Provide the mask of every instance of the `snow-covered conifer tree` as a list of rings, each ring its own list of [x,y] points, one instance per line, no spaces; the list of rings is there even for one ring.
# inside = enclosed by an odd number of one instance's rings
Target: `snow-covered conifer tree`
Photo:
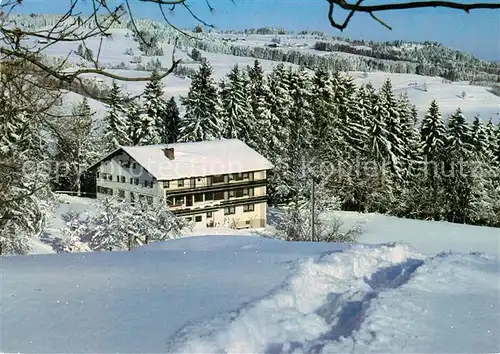
[[[447,138],[445,144],[446,175],[444,181],[444,187],[446,195],[447,207],[447,217],[448,221],[465,223],[467,220],[467,215],[473,195],[474,185],[471,162],[474,155],[473,148],[471,144],[471,134],[465,118],[461,110],[457,109],[455,113],[449,117],[447,131]]]
[[[406,200],[412,214],[424,218],[432,218],[436,220],[440,220],[444,217],[446,206],[444,199],[443,183],[445,163],[445,154],[446,132],[444,122],[437,103],[434,99],[432,102],[428,111],[421,122],[420,133],[420,155],[423,160],[420,171],[412,181],[410,198]]]
[[[402,127],[400,120],[400,111],[398,105],[392,91],[392,86],[391,82],[388,78],[384,83],[378,95],[379,101],[377,105],[379,107],[378,114],[381,115],[380,119],[384,120],[386,124],[388,147],[385,149],[389,151],[388,160],[391,164],[392,169],[396,176],[401,177],[402,169],[401,160],[404,156],[404,145]]]
[[[179,134],[180,118],[179,110],[176,102],[173,96],[167,102],[166,108],[166,112],[164,116],[164,120],[162,123],[162,143],[173,143],[177,142]]]
[[[190,89],[187,97],[182,100],[186,110],[183,119],[181,120],[179,141],[187,142],[188,141],[199,141],[219,139],[223,137],[224,128],[224,123],[220,99],[217,87],[214,82],[212,75],[213,69],[205,59],[201,65],[197,73],[193,76]]]
[[[255,149],[266,156],[270,156],[269,147],[269,141],[273,138],[271,128],[273,125],[272,117],[276,117],[271,114],[270,99],[270,91],[261,65],[259,61],[255,60],[253,67],[248,67],[247,69],[249,80],[249,97],[253,115],[255,120],[254,129],[252,130],[249,144]]]
[[[161,82],[157,71],[152,71],[151,80],[146,85],[143,95],[144,102],[143,109],[146,116],[142,116],[143,120],[145,134],[144,141],[150,144],[157,144],[165,141],[164,132],[164,122],[166,121],[167,107],[167,103],[164,97],[164,94]]]
[[[105,117],[105,126],[104,130],[105,134],[105,139],[107,143],[107,150],[110,151],[121,145],[129,145],[132,143],[128,136],[129,128],[127,121],[127,112],[126,105],[122,96],[121,91],[117,83],[113,82],[111,90],[108,97],[109,103],[108,102],[109,108],[107,115]]]
[[[249,144],[254,128],[255,120],[253,116],[253,112],[248,91],[249,82],[244,70],[242,72],[236,64],[229,73],[221,91],[221,95],[225,125],[224,138],[235,138],[240,139]]]

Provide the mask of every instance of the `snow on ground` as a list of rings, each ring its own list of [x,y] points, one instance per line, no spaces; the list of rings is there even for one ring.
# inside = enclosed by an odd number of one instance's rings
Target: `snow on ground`
[[[488,87],[470,85],[466,82],[446,83],[441,77],[430,77],[413,74],[399,74],[379,72],[371,72],[365,77],[361,72],[350,72],[351,75],[355,77],[355,83],[360,84],[371,82],[376,89],[380,88],[386,79],[390,78],[395,94],[406,92],[411,102],[416,105],[420,117],[424,116],[430,106],[431,100],[436,100],[439,104],[440,110],[444,117],[451,115],[460,107],[469,121],[472,121],[477,114],[486,122],[492,117],[493,122],[500,122],[500,97],[499,97],[488,91]],[[415,86],[409,86],[410,82],[419,84]],[[424,85],[427,85],[427,91],[424,90]],[[466,94],[464,98],[462,96],[462,91]]]
[[[499,258],[493,255],[448,253],[426,256],[405,245],[346,245],[315,243],[294,243],[255,237],[208,236],[187,238],[149,245],[130,252],[112,252],[14,257],[4,257],[0,266],[2,273],[2,332],[0,352],[151,352],[261,352],[276,353],[389,352],[498,352],[500,348],[500,313]]]
[[[474,252],[484,252],[500,256],[500,229],[450,223],[407,219],[371,213],[365,214],[353,212],[336,211],[324,216],[326,220],[339,220],[343,223],[342,228],[345,230],[361,224],[363,231],[358,242],[369,244],[396,242],[409,245],[425,255],[432,255],[444,251],[467,253]],[[58,195],[60,202],[48,224],[42,237],[44,242],[36,240],[34,253],[38,254],[55,252],[49,245],[55,237],[62,237],[61,230],[65,226],[61,215],[71,210],[82,212],[86,211],[91,214],[95,213],[95,208],[92,204],[97,200],[65,195]],[[268,237],[275,232],[274,226],[276,222],[278,210],[274,208],[269,208],[268,219],[269,226],[264,229],[251,229],[235,230],[228,227],[214,228],[199,228],[191,230],[185,230],[182,237],[195,236],[235,236],[233,235],[256,237],[263,236]]]
[[[473,86],[463,82],[457,83],[445,83],[441,77],[429,77],[412,74],[399,74],[379,72],[370,72],[366,78],[361,72],[350,72],[355,78],[355,83],[360,84],[371,81],[375,88],[380,88],[386,79],[390,78],[396,93],[407,92],[410,99],[417,107],[420,116],[424,115],[433,99],[437,100],[444,116],[452,115],[459,106],[470,121],[476,115],[480,115],[485,121],[492,117],[495,122],[500,122],[500,98],[489,92],[487,87]],[[111,29],[112,36],[108,38],[102,36],[102,44],[99,56],[100,62],[107,68],[116,67],[123,62],[127,69],[106,69],[112,73],[134,77],[141,76],[149,76],[150,72],[135,71],[136,64],[130,62],[139,57],[143,65],[154,59],[159,59],[164,67],[169,67],[171,62],[173,46],[168,44],[161,45],[165,55],[161,57],[147,57],[142,55],[138,48],[138,44],[133,38],[130,31],[126,29]],[[255,58],[244,57],[200,51],[203,57],[207,58],[213,67],[215,80],[219,80],[225,76],[236,63],[243,68],[254,63]],[[311,48],[317,40],[310,36],[279,36],[283,45],[282,49],[290,49],[313,52],[319,55],[331,55],[331,53],[318,52]],[[65,58],[70,52],[69,63],[91,65],[75,54],[78,44],[61,42],[47,48],[46,53],[50,56]],[[163,80],[165,95],[170,96],[187,96],[191,80],[170,75]],[[215,38],[235,38],[237,44],[252,46],[264,46],[272,41],[274,35],[247,35],[216,34]],[[146,82],[121,82],[124,91],[134,96],[142,93]],[[175,59],[182,59],[184,66],[196,68],[199,64],[194,64],[184,51],[176,50]],[[89,39],[86,43],[96,56],[99,51],[101,37]],[[265,71],[270,72],[279,62],[267,60],[260,60]],[[98,78],[110,86],[112,79],[95,75],[83,75],[88,78]],[[104,106],[94,108],[100,112],[106,111]],[[124,55],[126,50],[132,51],[133,55]],[[418,86],[407,86],[413,82],[418,82]],[[298,67],[289,63],[283,63],[287,66]],[[335,55],[351,55],[344,53],[335,53]],[[462,92],[466,92],[466,98],[462,98]],[[30,39],[35,45],[37,39]],[[422,89],[427,84],[427,92]]]
[[[406,219],[372,213],[364,214],[353,212],[336,211],[332,213],[332,217],[337,217],[344,222],[344,227],[349,228],[357,224],[363,225],[363,232],[359,241],[363,243],[375,244],[393,242],[408,244],[420,251],[427,254],[436,254],[442,251],[447,251],[467,253],[474,252],[482,252],[496,255],[500,255],[500,228],[483,227],[443,222]]]

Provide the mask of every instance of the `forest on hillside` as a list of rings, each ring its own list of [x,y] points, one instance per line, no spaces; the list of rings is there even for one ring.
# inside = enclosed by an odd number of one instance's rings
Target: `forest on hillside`
[[[442,77],[451,81],[464,80],[487,86],[500,81],[500,63],[484,61],[470,54],[446,47],[436,42],[397,41],[379,42],[351,39],[346,37],[330,36],[318,31],[300,31],[295,35],[284,29],[266,27],[239,31],[206,31],[199,25],[193,31],[185,30],[190,36],[184,35],[166,24],[152,20],[136,19],[135,23],[128,21],[112,26],[132,29],[136,26],[148,46],[138,41],[145,55],[156,55],[159,51],[162,43],[177,44],[181,49],[189,52],[194,48],[208,52],[285,62],[302,66],[312,70],[321,69],[336,71],[380,71],[394,73],[403,73]],[[298,50],[294,48],[273,48],[265,46],[252,46],[240,41],[227,42],[218,34],[233,33],[248,35],[258,34],[263,35],[290,36],[297,39],[310,38],[318,39],[312,47],[319,53]],[[34,14],[31,16],[17,14],[16,23],[30,29],[54,25],[59,17],[55,15]],[[321,55],[324,51],[332,53],[330,55]]]
[[[193,77],[189,94],[181,99],[186,113],[180,119],[174,100],[162,98],[160,85],[154,81],[146,88],[143,108],[121,102],[117,87],[106,121],[107,133],[116,145],[147,144],[199,141],[226,138],[239,138],[268,158],[276,167],[270,175],[269,203],[296,207],[310,200],[310,184],[315,181],[317,194],[316,201],[319,208],[339,207],[345,210],[384,213],[404,217],[496,226],[500,226],[500,127],[476,117],[470,125],[459,108],[445,121],[435,100],[421,123],[417,124],[416,110],[405,95],[395,96],[389,79],[378,92],[369,84],[357,87],[350,76],[318,69],[311,79],[302,68],[294,70],[279,64],[267,78],[259,62],[248,68],[234,67],[223,81],[215,82],[210,64],[205,61]]]

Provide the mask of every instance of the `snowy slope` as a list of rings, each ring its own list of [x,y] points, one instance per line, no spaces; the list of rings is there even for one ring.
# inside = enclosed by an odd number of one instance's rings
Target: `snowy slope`
[[[500,229],[442,222],[425,221],[421,220],[405,219],[372,213],[364,214],[353,212],[336,211],[323,216],[327,220],[341,219],[344,228],[348,229],[356,225],[361,225],[363,230],[359,242],[370,244],[394,242],[410,245],[422,253],[429,255],[437,254],[442,251],[449,251],[466,253],[475,252],[484,252],[500,256]],[[55,253],[50,245],[53,239],[61,236],[61,229],[65,226],[61,215],[71,210],[82,212],[86,211],[91,214],[95,213],[95,208],[92,204],[97,201],[93,199],[81,198],[59,194],[60,203],[53,216],[49,221],[43,236],[45,240],[35,242],[35,248],[31,254]],[[269,208],[268,223],[271,225],[264,229],[238,230],[227,228],[217,228],[186,230],[182,236],[226,235],[231,236],[237,235],[246,236],[270,236],[274,231],[274,226],[277,220],[276,215],[280,211],[274,208]]]
[[[433,99],[437,100],[444,116],[450,115],[459,107],[463,110],[469,120],[473,119],[475,115],[480,115],[485,121],[492,117],[495,122],[500,122],[500,98],[489,92],[487,87],[473,86],[463,82],[457,83],[445,83],[442,78],[422,76],[413,74],[399,74],[380,72],[370,72],[366,78],[361,72],[350,72],[358,85],[370,81],[376,88],[380,87],[387,78],[391,79],[396,93],[407,92],[410,99],[417,107],[420,117],[424,115]],[[161,57],[146,57],[139,51],[137,42],[133,38],[130,31],[126,29],[111,29],[112,37],[104,38],[99,56],[100,63],[106,67],[109,72],[133,77],[142,76],[149,76],[150,72],[135,71],[136,64],[130,62],[139,56],[144,64],[153,59],[159,59],[164,67],[169,67],[171,62],[173,46],[168,44],[161,45],[165,55]],[[254,63],[254,58],[244,57],[200,51],[203,57],[207,58],[213,67],[215,80],[223,78],[235,64],[245,67]],[[86,66],[92,65],[73,53],[77,50],[78,44],[61,42],[47,48],[46,54],[55,57],[69,57],[70,63]],[[165,95],[177,97],[187,95],[191,80],[170,75],[163,80]],[[310,48],[317,39],[306,36],[281,36],[286,48],[303,51],[309,51],[319,55],[329,55],[329,53],[319,52]],[[214,37],[238,38],[237,42],[243,45],[262,46],[270,42],[274,36],[269,35],[234,35],[218,34]],[[124,91],[134,96],[141,94],[145,86],[145,82],[128,82],[121,83]],[[176,50],[175,59],[182,59],[184,66],[188,67],[197,68],[198,64],[194,64],[184,51]],[[86,45],[96,54],[99,48],[101,38],[91,38]],[[279,62],[260,60],[265,71],[270,72]],[[103,105],[95,108],[102,116],[106,109]],[[99,76],[101,80],[110,86],[112,80],[108,78]],[[124,62],[126,69],[111,69]],[[134,55],[128,55],[124,54],[126,50],[131,50]],[[408,83],[419,82],[418,86],[408,86]],[[466,92],[467,96],[464,100],[461,96],[462,92]],[[427,93],[423,89],[424,82],[428,87]],[[287,66],[298,67],[289,63],[283,63]],[[338,55],[351,55],[346,53],[338,53]],[[37,40],[31,39],[33,46]],[[97,75],[87,75],[89,79]]]
[[[288,243],[264,238],[212,236],[187,238],[148,246],[129,252],[113,252],[15,257],[4,257],[0,266],[2,273],[1,283],[2,329],[0,352],[199,352],[236,352],[309,353],[356,352],[496,352],[500,351],[499,260],[497,256],[477,254],[445,254],[425,256],[404,245],[344,246],[333,244]]]

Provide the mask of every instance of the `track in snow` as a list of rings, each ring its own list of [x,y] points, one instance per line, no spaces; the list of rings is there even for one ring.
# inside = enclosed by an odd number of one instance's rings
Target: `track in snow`
[[[351,336],[362,324],[370,305],[382,292],[391,291],[407,283],[411,276],[424,262],[422,256],[413,253],[405,246],[391,244],[376,247],[356,246],[347,251],[325,254],[316,261],[310,259],[296,265],[295,271],[284,286],[263,298],[229,314],[222,315],[207,323],[194,324],[179,331],[172,339],[168,352],[251,352],[284,353],[301,352],[318,353],[328,344]]]

